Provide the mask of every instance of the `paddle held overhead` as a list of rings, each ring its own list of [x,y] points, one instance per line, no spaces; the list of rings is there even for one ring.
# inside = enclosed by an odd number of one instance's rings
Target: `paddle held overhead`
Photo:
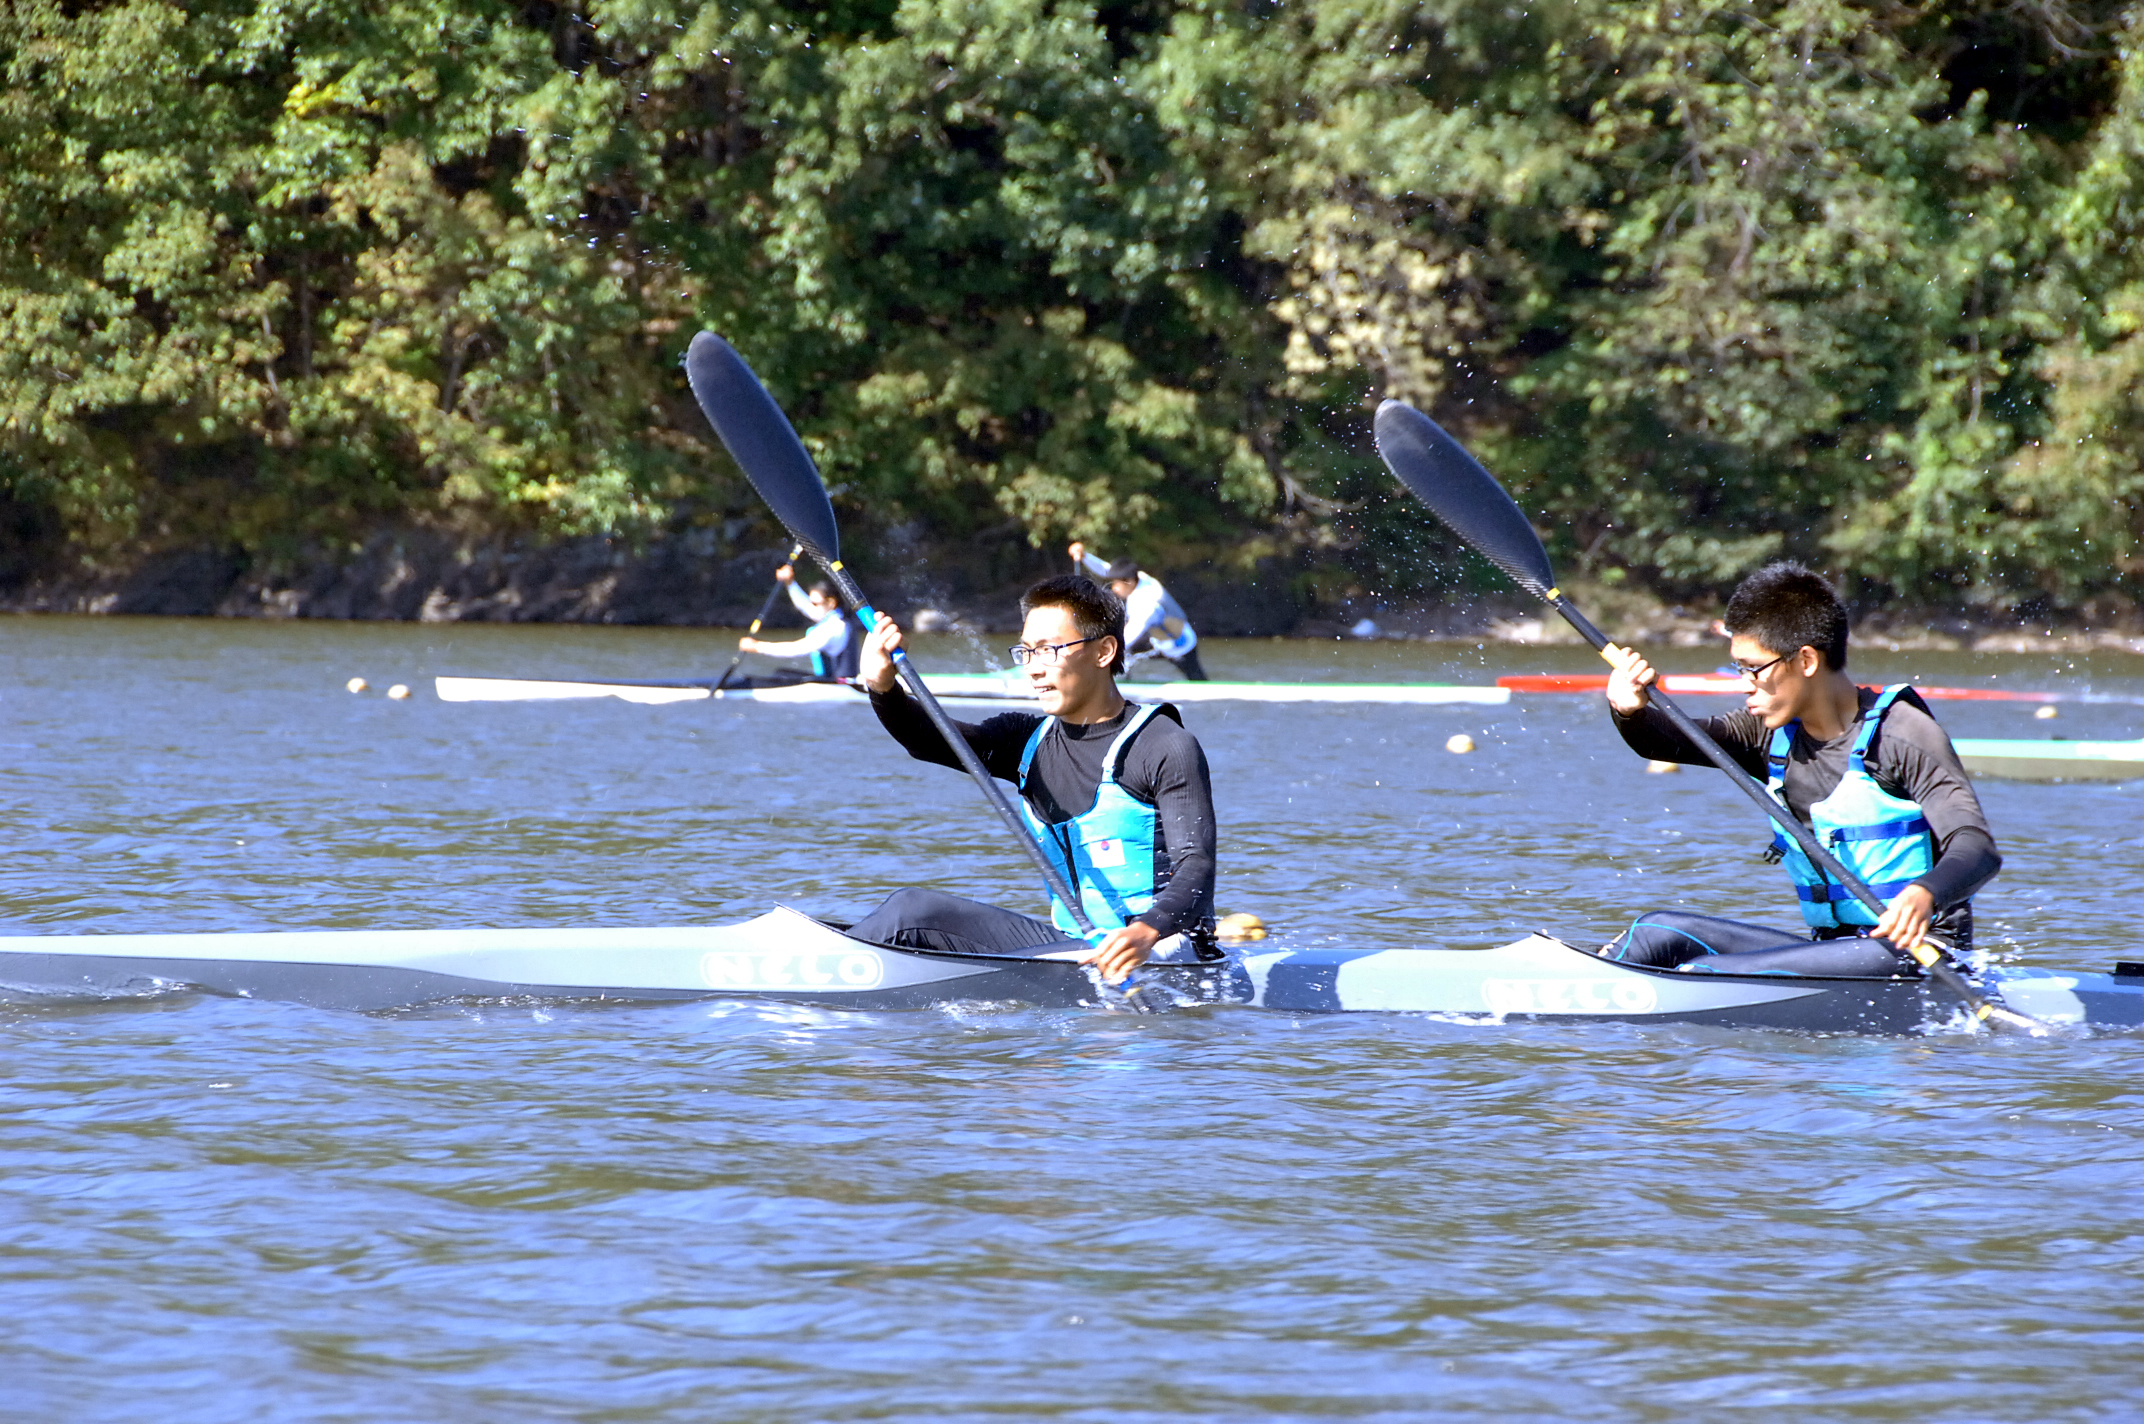
[[[822,568],[867,630],[875,628],[882,617],[869,603],[841,561],[838,524],[821,476],[784,413],[738,353],[716,334],[704,331],[693,338],[685,359],[688,381],[699,404],[727,450],[794,539]],[[1093,933],[1075,895],[1031,835],[1020,816],[902,651],[893,654],[898,675],[1050,887],[1070,908],[1083,933]]]

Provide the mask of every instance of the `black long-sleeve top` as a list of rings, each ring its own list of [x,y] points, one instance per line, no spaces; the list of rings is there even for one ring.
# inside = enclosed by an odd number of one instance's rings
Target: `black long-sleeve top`
[[[1174,707],[1165,705],[1130,743],[1118,782],[1131,795],[1156,807],[1167,868],[1152,906],[1135,918],[1163,935],[1183,932],[1201,936],[1213,920],[1216,834],[1209,773],[1202,749]],[[1059,824],[1087,813],[1095,803],[1108,750],[1139,708],[1129,702],[1115,719],[1086,725],[1064,724],[1038,748],[1026,798],[1031,809],[1045,824]],[[1018,784],[1020,758],[1042,715],[1008,711],[976,724],[954,722],[992,777]],[[872,704],[884,728],[916,759],[957,769],[960,763],[919,704],[898,686],[887,693],[872,693]]]
[[[1934,867],[1916,881],[1934,897],[1939,933],[1964,929],[1967,902],[2001,867],[2001,858],[1978,798],[1946,733],[1915,697],[1907,693],[1892,706],[1870,751],[1867,770],[1886,792],[1918,802],[1930,826],[1935,845]],[[1806,825],[1811,823],[1810,807],[1832,794],[1845,773],[1855,737],[1879,692],[1861,687],[1859,716],[1840,736],[1820,742],[1797,727],[1783,775],[1783,793],[1788,809]],[[1654,706],[1630,717],[1610,711],[1618,731],[1633,751],[1649,759],[1708,765],[1710,761]],[[1765,780],[1771,733],[1753,713],[1741,711],[1696,720],[1753,779]]]

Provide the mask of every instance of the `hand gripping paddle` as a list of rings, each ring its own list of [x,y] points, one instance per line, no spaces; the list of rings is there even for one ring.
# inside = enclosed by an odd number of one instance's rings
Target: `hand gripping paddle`
[[[1373,422],[1378,451],[1392,473],[1462,539],[1558,613],[1596,650],[1604,649],[1610,640],[1560,592],[1543,544],[1508,493],[1468,451],[1424,414],[1399,400],[1383,401]],[[1656,685],[1649,697],[1673,725],[1783,830],[1822,871],[1880,917],[1885,906],[1866,883],[1835,858],[1799,820],[1761,786]],[[1944,948],[1926,942],[1909,952],[1936,982],[1966,1005],[1976,1021],[1996,1021],[2040,1035],[2050,1030],[2042,1021],[1989,1002],[1964,978]]]
[[[800,547],[814,558],[867,629],[875,628],[882,616],[872,608],[840,560],[838,525],[821,477],[786,416],[742,358],[720,336],[704,331],[693,338],[685,359],[688,381],[699,404],[727,450]],[[904,650],[892,655],[900,679],[1022,847],[1086,937],[1095,929],[1077,898],[1041,850],[1020,815],[910,663]]]

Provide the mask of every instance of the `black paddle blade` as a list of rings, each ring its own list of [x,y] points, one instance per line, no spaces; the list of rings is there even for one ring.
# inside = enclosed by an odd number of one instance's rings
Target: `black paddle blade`
[[[1501,485],[1467,450],[1428,417],[1404,402],[1386,399],[1380,406],[1374,421],[1375,440],[1381,456],[1393,475],[1469,545],[1492,561],[1522,587],[1545,600],[1557,583],[1544,548],[1522,512]]]
[[[694,336],[685,359],[687,379],[699,404],[729,453],[796,541],[823,564],[839,561],[839,532],[821,476],[784,413],[746,363],[726,341],[709,331]]]

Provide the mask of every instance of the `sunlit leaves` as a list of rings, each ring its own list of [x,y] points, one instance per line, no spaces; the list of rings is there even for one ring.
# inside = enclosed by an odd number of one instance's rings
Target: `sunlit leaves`
[[[1102,11],[1049,0],[527,4],[345,0],[18,3],[0,36],[0,497],[48,513],[79,555],[123,559],[146,545],[220,543],[270,558],[412,522],[480,538],[703,526],[774,539],[677,381],[676,354],[696,326],[723,330],[766,376],[828,474],[846,518],[1011,553],[1073,537],[1171,562],[1308,552],[1343,583],[1392,590],[1450,579],[1455,561],[1369,456],[1366,415],[1384,393],[1429,405],[1509,479],[1575,573],[1695,592],[1795,551],[1873,590],[1996,603],[2090,601],[2134,573],[2139,528],[2137,311],[2144,286],[2144,84],[2112,0],[1895,6],[1834,0],[1323,0],[1284,6],[1210,0]]]
[[[1286,268],[1289,291],[1276,304],[1301,399],[1332,399],[1334,378],[1365,368],[1385,390],[1429,405],[1491,457],[1582,573],[1631,569],[1670,587],[1710,587],[1785,551],[1917,599],[1985,598],[2046,580],[2067,599],[2092,582],[2081,555],[2018,540],[2056,537],[2051,521],[2021,522],[2010,461],[2047,427],[2046,389],[2085,367],[2034,362],[2129,271],[2133,179],[2132,99],[2101,132],[2067,235],[2052,228],[2077,156],[1989,117],[1987,95],[1957,95],[1942,70],[1968,23],[2037,23],[1973,4],[1897,12],[1839,0],[1603,0],[1524,9],[1474,0],[1347,0],[1247,20],[1234,7],[1204,6],[1169,56],[1171,113],[1252,196],[1255,251]],[[2073,69],[2089,71],[2110,9],[2044,7]],[[2082,502],[2132,532],[2140,515],[2080,473]],[[1200,102],[1250,118],[1234,145],[1198,117]],[[2027,453],[2037,486],[2060,481],[2048,455]],[[2072,527],[2068,548],[2097,546]],[[1206,53],[1234,55],[1207,73]]]

